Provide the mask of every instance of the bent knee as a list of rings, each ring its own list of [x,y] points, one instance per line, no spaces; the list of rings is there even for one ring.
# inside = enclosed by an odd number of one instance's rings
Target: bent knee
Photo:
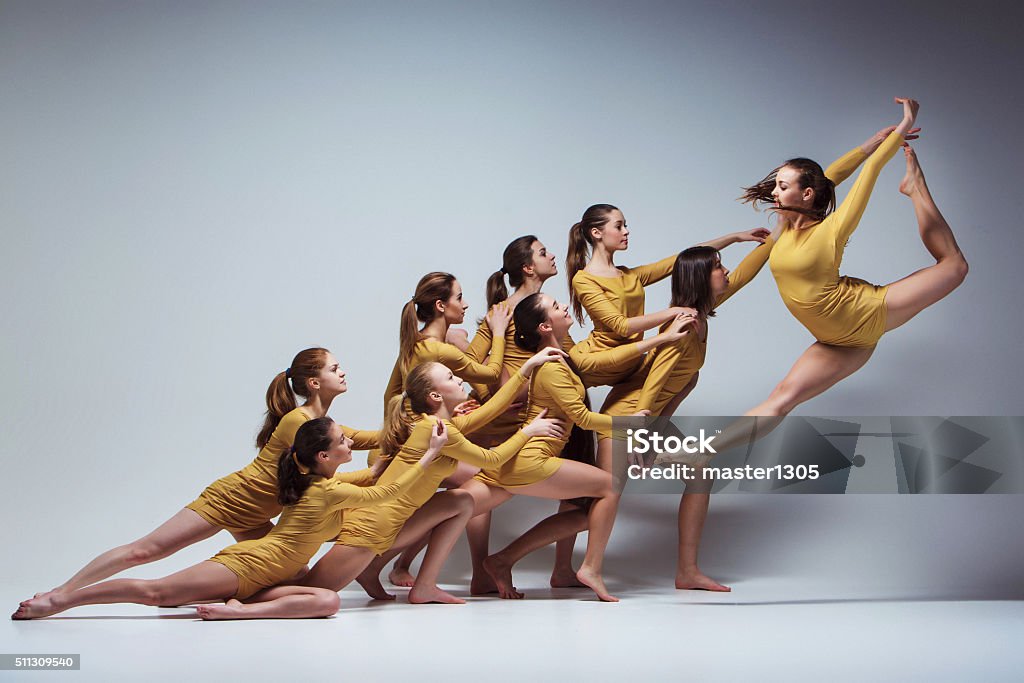
[[[340,597],[338,593],[324,588],[316,597],[316,602],[315,609],[317,617],[327,617],[332,616],[337,613],[340,608]]]
[[[474,511],[475,505],[475,499],[469,491],[462,489],[455,489],[448,492],[451,498],[453,506],[458,513],[469,515]]]
[[[136,542],[126,546],[126,561],[132,565],[136,565],[148,563],[156,560],[162,557],[162,549],[154,544],[145,542]]]

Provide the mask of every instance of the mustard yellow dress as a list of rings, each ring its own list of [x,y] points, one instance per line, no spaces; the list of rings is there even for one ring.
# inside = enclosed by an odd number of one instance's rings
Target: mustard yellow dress
[[[570,355],[587,386],[614,385],[626,380],[639,370],[644,358],[639,355],[623,360],[619,366],[606,366],[595,369],[589,367],[587,355],[643,340],[643,332],[628,334],[628,319],[644,315],[645,294],[644,287],[670,276],[676,259],[674,254],[657,262],[635,268],[617,267],[621,274],[617,277],[600,277],[580,269],[573,278],[572,287],[594,325],[594,329],[587,338],[575,345]],[[659,349],[647,354],[651,361]]]
[[[881,169],[897,153],[903,138],[894,131],[868,158],[859,148],[851,151],[827,169],[825,174],[837,184],[850,175],[862,161],[864,166],[849,193],[836,210],[821,221],[805,229],[785,228],[772,252],[769,263],[783,301],[789,310],[819,342],[840,346],[869,348],[875,345],[885,330],[887,287],[874,285],[858,278],[840,276],[839,270],[846,245],[859,222]]]
[[[642,357],[635,342],[600,351],[580,355],[580,361],[583,365],[576,368],[582,374],[613,370]],[[475,433],[476,437],[494,442],[503,441],[513,434],[526,420],[528,412],[528,402],[517,411],[506,411],[482,429]],[[535,353],[521,348],[515,343],[515,324],[510,320],[505,336],[505,350],[501,378],[506,378],[518,373],[521,368]],[[483,319],[466,352],[475,361],[483,362],[492,343],[493,333],[487,322]],[[500,378],[498,382],[486,384],[473,383],[474,394],[483,403],[500,388]],[[570,354],[576,344],[568,333],[562,343],[562,350]]]
[[[585,389],[583,382],[564,362],[548,362],[534,371],[530,392],[531,397],[527,419],[532,421],[544,408],[549,409],[546,417],[560,419],[588,430],[611,430],[612,417],[590,411],[584,403]],[[489,466],[476,475],[476,479],[490,486],[511,489],[530,485],[549,478],[561,467],[563,460],[559,457],[568,439],[568,430],[564,438],[536,437],[529,439],[516,456],[499,466]]]
[[[251,463],[242,469],[219,479],[208,486],[197,499],[185,506],[197,513],[207,522],[233,533],[240,533],[261,527],[282,512],[282,506],[277,502],[278,486],[277,468],[279,456],[293,445],[297,429],[311,418],[300,408],[296,408],[283,417],[266,444]],[[377,447],[379,443],[379,431],[356,430],[342,425],[343,432],[354,441],[353,450],[363,450]]]
[[[441,453],[427,468],[423,477],[396,499],[375,507],[358,510],[348,515],[336,540],[337,545],[371,548],[377,555],[389,550],[409,517],[433,496],[441,482],[455,471],[460,460],[476,467],[494,467],[511,458],[529,439],[522,431],[518,431],[509,439],[493,449],[485,449],[469,441],[466,436],[485,425],[506,410],[523,385],[525,378],[517,371],[492,398],[472,413],[447,420],[448,440]],[[436,424],[436,417],[424,414],[418,416],[410,436],[379,479],[380,485],[395,481],[417,462],[428,447],[431,433]]]
[[[682,391],[702,367],[706,357],[709,319],[705,319],[702,330],[692,331],[675,344],[667,345],[650,370],[656,381],[648,381],[649,377],[641,372],[628,381],[614,386],[609,393],[601,412],[610,416],[628,416],[645,409],[657,416],[675,396]],[[755,278],[768,260],[775,244],[770,236],[765,242],[752,250],[730,274],[727,289],[716,300],[716,309]],[[611,429],[598,431],[598,438],[611,438]]]
[[[297,503],[284,508],[278,523],[271,532],[259,539],[240,542],[220,551],[211,560],[225,566],[238,576],[239,586],[234,598],[244,599],[265,588],[273,586],[294,576],[307,564],[323,543],[333,539],[342,527],[346,510],[376,506],[399,496],[422,477],[424,470],[418,466],[413,466],[389,483],[371,486],[373,475],[370,469],[340,474],[332,478],[317,477]]]

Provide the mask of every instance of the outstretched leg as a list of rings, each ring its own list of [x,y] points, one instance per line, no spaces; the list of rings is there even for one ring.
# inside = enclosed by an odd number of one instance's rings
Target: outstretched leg
[[[968,272],[968,265],[948,224],[939,211],[930,193],[914,150],[908,146],[904,148],[907,164],[907,172],[899,187],[900,191],[910,197],[913,203],[922,242],[936,261],[935,265],[925,268],[889,285],[886,295],[886,332],[904,324],[924,309],[945,297],[963,282]]]
[[[154,580],[120,579],[107,581],[68,592],[53,592],[22,602],[17,612],[12,615],[12,619],[31,619],[49,616],[74,607],[93,604],[132,603],[155,606],[178,605],[201,601],[226,599],[238,591],[238,578],[231,570],[217,562],[205,561],[164,578]]]
[[[747,416],[784,416],[802,403],[822,393],[863,366],[874,352],[874,347],[844,347],[815,342],[799,357],[787,375],[773,390],[767,400],[747,412]]]
[[[149,534],[131,543],[108,550],[94,559],[64,583],[48,592],[66,593],[90,585],[129,568],[156,561],[167,557],[181,549],[212,536],[221,530],[190,509],[184,508]]]

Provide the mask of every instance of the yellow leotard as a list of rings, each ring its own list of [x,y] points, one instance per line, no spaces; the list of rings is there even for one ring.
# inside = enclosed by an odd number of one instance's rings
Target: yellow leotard
[[[884,332],[886,317],[885,299],[887,287],[874,285],[859,279],[839,275],[839,269],[846,244],[859,222],[881,169],[896,154],[903,137],[894,132],[867,159],[862,170],[848,195],[835,211],[820,222],[804,229],[785,228],[772,252],[769,263],[783,301],[793,315],[819,342],[847,347],[873,347]],[[831,166],[825,173],[837,184],[849,175],[866,156],[856,148]]]
[[[549,362],[534,371],[530,392],[531,399],[527,419],[532,421],[544,408],[549,409],[546,417],[564,420],[587,430],[611,430],[612,417],[589,411],[584,403],[585,389],[583,381],[563,362]],[[560,455],[568,439],[567,433],[564,438],[537,437],[531,438],[515,457],[499,467],[488,467],[476,475],[477,479],[490,486],[512,489],[545,480],[554,474],[562,464]]]
[[[344,510],[378,505],[394,499],[420,479],[424,471],[420,466],[414,466],[407,469],[390,483],[370,487],[373,475],[370,469],[342,474],[332,478],[317,477],[297,503],[284,508],[278,523],[264,538],[240,542],[225,549],[210,559],[225,566],[238,576],[239,586],[234,598],[244,599],[265,588],[275,585],[296,575],[315,554],[323,543],[334,538],[343,526]]]
[[[441,453],[428,467],[424,476],[398,498],[382,505],[354,512],[347,517],[335,543],[342,545],[370,548],[379,555],[390,548],[409,517],[433,496],[441,482],[456,470],[459,461],[478,467],[494,467],[511,458],[529,439],[521,430],[491,451],[471,443],[465,436],[483,426],[505,410],[518,393],[526,379],[517,371],[493,398],[472,413],[447,420],[448,440]],[[419,416],[408,439],[379,479],[382,484],[394,481],[417,462],[427,448],[437,418],[425,414]]]
[[[650,375],[656,381],[649,381],[642,371],[631,379],[612,388],[602,408],[602,413],[611,416],[625,416],[632,415],[641,410],[650,410],[654,416],[659,415],[672,398],[682,391],[704,364],[707,346],[709,320],[705,318],[703,329],[698,331],[692,330],[679,343],[667,346],[651,368]],[[750,252],[730,274],[727,290],[717,298],[716,309],[751,281],[761,270],[769,257],[774,245],[771,237]],[[601,430],[598,438],[611,438],[611,430]]]
[[[641,354],[634,342],[601,351],[579,355],[583,367],[577,366],[577,370],[582,374],[593,373],[619,368],[639,358]],[[505,440],[525,422],[529,407],[525,405],[518,412],[507,411],[475,434],[479,437],[490,438],[497,442]],[[509,377],[518,372],[524,363],[536,353],[521,348],[514,343],[515,331],[514,321],[510,321],[506,333],[506,341],[502,377]],[[467,355],[478,361],[482,361],[491,345],[492,332],[485,319],[479,326],[477,332],[467,348]],[[500,386],[500,381],[489,385],[473,384],[475,391],[481,401],[486,401]],[[562,349],[567,353],[571,353],[576,344],[568,333],[562,343]]]
[[[277,468],[280,455],[292,446],[298,428],[311,418],[300,408],[296,408],[283,416],[267,443],[249,465],[210,484],[196,500],[186,506],[214,525],[234,533],[244,532],[261,527],[280,513],[282,509],[277,500]],[[379,432],[375,431],[356,430],[342,426],[344,433],[354,441],[353,450],[363,450],[377,447]]]
[[[587,369],[586,355],[644,339],[642,333],[628,334],[628,319],[644,315],[644,287],[667,277],[671,274],[676,256],[672,255],[654,263],[634,268],[619,267],[620,276],[611,278],[592,275],[584,270],[578,271],[573,278],[572,287],[594,325],[594,330],[587,338],[576,345],[570,355],[587,386],[613,385],[625,380],[638,370],[643,360],[639,355],[624,362],[619,366],[594,370]]]

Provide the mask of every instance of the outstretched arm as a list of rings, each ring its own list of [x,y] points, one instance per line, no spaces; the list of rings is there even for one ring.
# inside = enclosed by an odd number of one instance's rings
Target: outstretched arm
[[[770,231],[764,228],[757,228],[753,230],[730,233],[722,236],[702,243],[695,246],[708,246],[720,251],[726,247],[739,242],[755,241],[763,244],[770,234]]]

